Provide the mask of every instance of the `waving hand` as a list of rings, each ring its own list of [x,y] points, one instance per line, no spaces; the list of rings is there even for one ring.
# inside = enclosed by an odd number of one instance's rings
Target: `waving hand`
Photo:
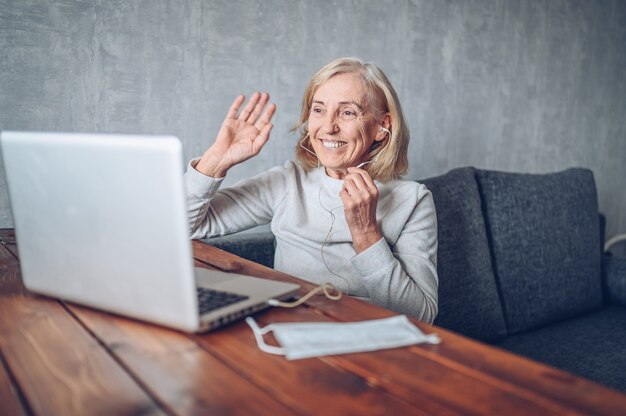
[[[267,141],[272,128],[271,119],[276,109],[274,104],[267,105],[270,94],[255,92],[241,111],[239,111],[245,99],[243,95],[238,96],[231,106],[224,120],[213,145],[206,151],[197,165],[196,169],[207,176],[218,177],[223,177],[231,167],[248,159],[258,154]]]

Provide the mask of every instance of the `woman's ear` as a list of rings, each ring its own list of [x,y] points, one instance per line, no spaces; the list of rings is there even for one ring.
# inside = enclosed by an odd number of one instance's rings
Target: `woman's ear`
[[[389,113],[386,113],[383,117],[382,121],[379,125],[377,135],[376,133],[375,141],[381,141],[385,139],[386,138],[390,138],[391,136],[391,118]]]

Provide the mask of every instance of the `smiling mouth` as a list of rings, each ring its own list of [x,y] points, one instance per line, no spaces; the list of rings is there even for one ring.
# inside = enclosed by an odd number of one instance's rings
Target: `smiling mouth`
[[[332,149],[341,147],[347,144],[346,142],[341,141],[337,141],[321,139],[320,140],[325,148]]]

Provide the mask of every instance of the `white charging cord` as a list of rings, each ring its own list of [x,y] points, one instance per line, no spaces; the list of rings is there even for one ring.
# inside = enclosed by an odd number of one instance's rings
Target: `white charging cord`
[[[270,299],[266,302],[271,306],[277,306],[282,307],[291,308],[299,306],[316,294],[323,291],[325,296],[329,299],[334,301],[340,300],[342,296],[342,292],[330,283],[327,282],[309,291],[306,295],[293,302],[285,302],[275,299]],[[331,293],[335,291],[335,294]]]

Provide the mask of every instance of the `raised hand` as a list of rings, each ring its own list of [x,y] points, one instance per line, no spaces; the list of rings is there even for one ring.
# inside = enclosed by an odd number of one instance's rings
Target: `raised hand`
[[[382,238],[376,219],[376,211],[378,199],[378,189],[367,171],[358,168],[350,167],[347,174],[344,179],[344,183],[340,195],[344,208],[345,218],[352,236],[353,241],[353,245],[357,254],[365,250]]]
[[[243,95],[238,96],[231,106],[224,120],[214,143],[204,154],[201,159],[195,167],[199,172],[212,177],[224,177],[231,167],[248,159],[258,154],[267,141],[272,128],[271,119],[276,109],[274,104],[267,105],[270,94],[255,92],[241,111],[240,109],[245,99]]]

